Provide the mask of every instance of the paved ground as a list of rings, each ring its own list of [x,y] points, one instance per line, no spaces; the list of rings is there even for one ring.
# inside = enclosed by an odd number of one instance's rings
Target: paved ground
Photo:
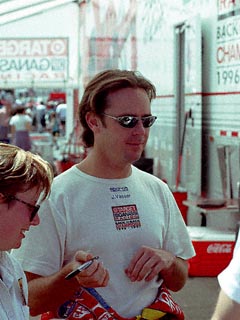
[[[190,277],[187,282],[184,288],[180,292],[172,294],[175,299],[181,306],[185,314],[185,320],[210,320],[212,314],[217,300],[219,289],[218,283],[216,277]]]

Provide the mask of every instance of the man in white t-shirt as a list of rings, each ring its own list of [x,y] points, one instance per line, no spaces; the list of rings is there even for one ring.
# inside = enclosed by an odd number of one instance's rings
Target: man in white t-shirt
[[[43,101],[40,101],[40,103],[36,105],[36,111],[35,109],[36,114],[37,130],[39,132],[43,132],[45,128],[46,125],[45,120],[46,111],[47,109]]]
[[[164,284],[169,290],[178,291],[183,287],[187,279],[188,269],[187,259],[191,258],[195,253],[182,217],[171,192],[166,184],[156,177],[140,170],[132,165],[142,154],[148,139],[150,128],[157,118],[151,114],[150,103],[156,96],[155,86],[137,72],[122,70],[107,70],[95,76],[86,88],[79,106],[79,118],[83,127],[82,140],[89,149],[87,157],[78,164],[55,178],[49,200],[45,201],[40,211],[41,225],[24,241],[22,249],[14,254],[20,260],[29,280],[29,292],[32,314],[52,310],[64,302],[62,294],[69,298],[80,286],[96,289],[98,294],[121,316],[127,318],[138,316],[157,297],[159,288]],[[85,281],[78,275],[72,279],[56,283],[55,278],[64,272],[64,267],[68,265],[78,250],[88,251],[93,256],[98,256],[105,269],[93,279],[92,283]],[[100,266],[95,263],[86,270],[92,273]]]
[[[62,136],[63,135],[65,135],[66,120],[67,112],[67,104],[65,103],[61,103],[57,106],[56,110],[56,113],[60,123],[61,129]]]
[[[238,237],[234,251],[233,257],[228,267],[219,274],[218,279],[221,290],[220,291],[219,296],[215,310],[213,315],[211,319],[214,320],[240,320],[240,238]]]

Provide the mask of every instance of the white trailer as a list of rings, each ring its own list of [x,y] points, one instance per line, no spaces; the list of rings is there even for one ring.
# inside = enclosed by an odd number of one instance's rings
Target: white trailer
[[[96,1],[87,2],[81,6],[82,17],[80,31],[81,45],[84,51],[81,60],[81,86],[97,72],[110,67],[136,69],[153,81],[157,88],[157,98],[153,103],[153,113],[159,117],[152,129],[146,151],[147,157],[154,158],[154,174],[165,180],[174,193],[187,193],[185,204],[188,208],[188,224],[214,226],[233,229],[239,219],[239,207],[238,203],[240,172],[240,111],[239,107],[240,97],[239,85],[240,79],[240,47],[239,43],[240,25],[240,2],[219,0],[211,1],[151,1]]]

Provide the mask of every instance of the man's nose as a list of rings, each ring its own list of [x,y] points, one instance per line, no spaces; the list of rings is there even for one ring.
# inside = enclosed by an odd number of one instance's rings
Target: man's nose
[[[144,128],[143,123],[141,119],[139,119],[135,127],[134,128],[134,133],[136,133],[140,134],[145,133],[146,128]]]

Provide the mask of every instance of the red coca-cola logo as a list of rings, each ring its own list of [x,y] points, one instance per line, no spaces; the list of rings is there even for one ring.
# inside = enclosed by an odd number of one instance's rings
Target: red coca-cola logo
[[[212,243],[214,244],[210,244],[207,248],[207,253],[211,254],[214,253],[231,253],[232,251],[232,244]]]

